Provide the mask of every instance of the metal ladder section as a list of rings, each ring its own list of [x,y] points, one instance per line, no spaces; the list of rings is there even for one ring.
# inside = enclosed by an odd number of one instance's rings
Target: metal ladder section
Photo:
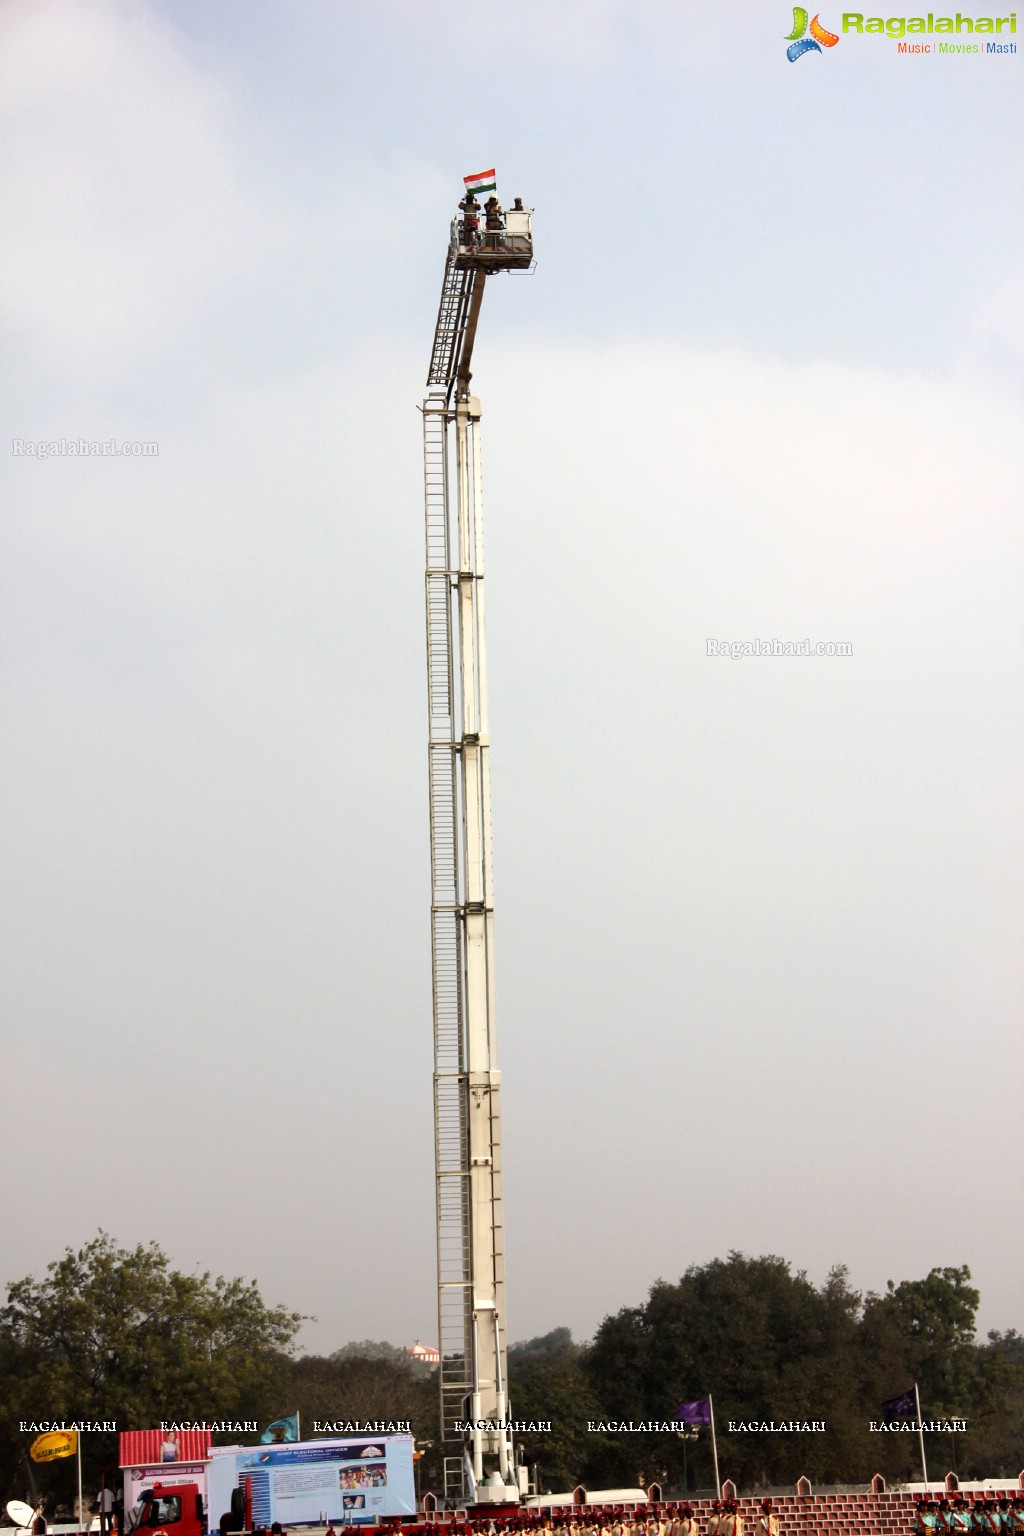
[[[442,384],[449,393],[456,376],[462,340],[465,332],[469,303],[476,274],[474,270],[457,268],[450,248],[447,258],[428,378],[428,388]]]
[[[444,1496],[448,1507],[464,1505],[467,1501],[465,1470],[465,1455],[457,1457],[444,1457]]]
[[[449,411],[444,377],[427,397],[423,409],[426,547],[426,629],[428,669],[428,756],[432,891],[431,905],[434,1045],[434,1101],[439,1333],[442,1441],[460,1447],[458,1456],[445,1457],[446,1496],[459,1501],[464,1497],[463,1434],[454,1430],[455,1419],[465,1419],[473,1386],[472,1278],[470,1184],[468,1161],[468,1084],[464,1022],[464,936],[461,912],[459,755],[455,687],[457,625],[453,623],[453,581],[449,503]]]

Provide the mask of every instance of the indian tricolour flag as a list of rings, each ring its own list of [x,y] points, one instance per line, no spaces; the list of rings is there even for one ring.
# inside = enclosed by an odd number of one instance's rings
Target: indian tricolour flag
[[[484,172],[465,177],[464,182],[467,193],[473,194],[494,192],[496,188],[496,173],[493,168]]]

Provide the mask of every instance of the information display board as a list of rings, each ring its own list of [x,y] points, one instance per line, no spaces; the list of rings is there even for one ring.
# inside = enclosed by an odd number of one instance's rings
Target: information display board
[[[331,1521],[338,1523],[367,1523],[381,1516],[415,1514],[412,1435],[387,1435],[323,1440],[295,1444],[213,1448],[207,1470],[209,1528],[216,1529],[222,1514],[230,1509],[232,1491],[249,1484],[253,1527],[268,1526],[278,1520],[283,1526]]]

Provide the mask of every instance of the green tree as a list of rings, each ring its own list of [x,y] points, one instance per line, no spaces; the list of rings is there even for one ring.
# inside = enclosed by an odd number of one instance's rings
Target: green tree
[[[971,1418],[978,1387],[978,1350],[975,1340],[975,1318],[981,1296],[971,1285],[968,1266],[933,1268],[923,1280],[888,1282],[884,1294],[869,1293],[864,1301],[858,1358],[862,1396],[868,1417],[877,1419],[882,1402],[918,1383],[924,1418]],[[912,1435],[871,1436],[875,1467],[892,1479],[912,1479],[921,1476],[918,1442]],[[930,1472],[939,1463],[943,1473],[956,1467],[963,1474],[963,1449],[946,1436],[925,1438]]]
[[[838,1477],[856,1421],[855,1405],[846,1384],[855,1348],[860,1299],[849,1287],[844,1269],[835,1269],[821,1290],[778,1256],[749,1257],[735,1252],[702,1266],[691,1266],[677,1284],[656,1282],[644,1307],[623,1312],[600,1325],[587,1365],[605,1417],[670,1420],[679,1401],[714,1396],[722,1475],[747,1484],[793,1481],[801,1472],[823,1481]],[[666,1475],[678,1487],[682,1482],[682,1443],[665,1434],[637,1447],[594,1446],[598,1474],[635,1479],[634,1461],[652,1476]],[[767,1435],[730,1433],[727,1423],[755,1420],[831,1420],[840,1433]],[[708,1437],[704,1434],[688,1455],[690,1477],[707,1486],[712,1478]]]
[[[970,1283],[970,1269],[965,1265],[958,1267],[933,1268],[924,1280],[888,1285],[884,1303],[894,1311],[900,1329],[910,1343],[925,1408],[929,1399],[952,1403],[958,1399],[965,1400],[971,1389],[975,1347],[976,1317],[981,1295]]]
[[[437,1397],[436,1377],[427,1377],[413,1369],[408,1357],[401,1358],[346,1355],[340,1352],[328,1358],[314,1356],[302,1357],[292,1363],[293,1395],[311,1430],[314,1420],[412,1420],[415,1434],[434,1428],[429,1409]]]
[[[387,1360],[408,1365],[411,1359],[407,1351],[386,1341],[374,1341],[368,1339],[348,1342],[329,1356],[331,1360],[337,1362],[353,1359]]]
[[[889,1282],[885,1294],[862,1297],[850,1288],[845,1269],[836,1267],[820,1289],[781,1258],[731,1255],[689,1268],[677,1284],[655,1283],[644,1306],[622,1311],[601,1324],[585,1366],[605,1418],[666,1419],[679,1400],[714,1395],[722,1473],[747,1486],[792,1481],[802,1472],[819,1482],[867,1480],[876,1470],[895,1480],[921,1475],[915,1436],[871,1434],[870,1421],[879,1419],[882,1402],[919,1382],[926,1417],[967,1419],[972,1427],[966,1437],[937,1434],[926,1444],[930,1465],[976,1475],[1017,1474],[1024,1426],[1024,1342],[1018,1334],[992,1335],[987,1346],[976,1345],[974,1332],[979,1296],[966,1266],[935,1268],[922,1281]],[[591,1445],[590,1470],[603,1480],[634,1479],[634,1462],[681,1485],[680,1455],[667,1436],[627,1446],[620,1435]],[[729,1420],[826,1420],[826,1434],[744,1435],[727,1431]],[[690,1468],[706,1486],[711,1478],[706,1435],[690,1450]]]
[[[538,1487],[546,1492],[569,1492],[576,1484],[592,1450],[586,1427],[587,1419],[597,1415],[598,1407],[584,1369],[585,1348],[573,1341],[570,1329],[561,1326],[540,1337],[511,1346],[508,1353],[509,1391],[514,1418],[520,1421],[551,1421],[551,1432],[521,1433],[516,1442],[526,1464],[535,1469]]]
[[[166,1419],[267,1418],[279,1416],[289,1379],[287,1354],[303,1318],[281,1306],[267,1308],[255,1282],[175,1272],[156,1243],[122,1250],[103,1232],[77,1252],[71,1250],[49,1265],[45,1279],[26,1278],[11,1284],[0,1317],[0,1420],[8,1426],[40,1417],[116,1421],[120,1428],[145,1428]],[[83,1438],[83,1452],[97,1464],[116,1458],[116,1443],[91,1436]],[[4,1450],[16,1459],[27,1437],[16,1437]],[[59,1480],[65,1469],[55,1463],[52,1475]]]
[[[990,1331],[986,1344],[976,1350],[975,1392],[967,1411],[969,1418],[968,1432],[957,1452],[959,1473],[971,1477],[1006,1477],[1015,1480],[1024,1461],[1024,1337],[1013,1328],[1005,1332]]]

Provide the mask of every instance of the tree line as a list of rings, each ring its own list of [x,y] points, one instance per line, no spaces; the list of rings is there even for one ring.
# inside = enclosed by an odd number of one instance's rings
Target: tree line
[[[680,1490],[693,1490],[713,1484],[709,1432],[701,1428],[696,1438],[587,1433],[586,1421],[672,1419],[678,1403],[713,1396],[722,1474],[748,1488],[792,1485],[801,1474],[818,1483],[866,1483],[877,1472],[893,1482],[920,1478],[919,1443],[913,1435],[870,1430],[882,1418],[881,1405],[918,1383],[923,1419],[968,1421],[966,1433],[925,1435],[931,1477],[955,1470],[961,1478],[1017,1476],[1024,1464],[1024,1338],[1013,1329],[977,1342],[975,1323],[980,1298],[966,1266],[933,1269],[922,1281],[889,1282],[884,1294],[860,1294],[850,1286],[846,1269],[837,1266],[819,1288],[778,1256],[753,1258],[733,1253],[701,1266],[691,1266],[677,1283],[656,1282],[643,1305],[606,1317],[590,1345],[577,1345],[564,1329],[512,1352],[509,1369],[517,1418],[544,1413],[567,1431],[557,1445],[528,1447],[566,1487],[577,1468],[590,1487],[633,1484],[639,1473]],[[826,1433],[728,1433],[728,1423],[822,1422]]]
[[[713,1479],[708,1429],[691,1436],[603,1432],[587,1422],[669,1420],[680,1402],[713,1395],[722,1476],[747,1489],[792,1484],[801,1473],[820,1483],[864,1483],[878,1471],[893,1482],[919,1477],[917,1439],[906,1433],[872,1433],[883,1403],[917,1382],[926,1420],[967,1420],[967,1431],[925,1437],[933,1477],[955,1469],[962,1478],[1016,1476],[1024,1465],[1024,1338],[1014,1330],[975,1338],[979,1297],[966,1266],[937,1268],[922,1280],[890,1282],[882,1295],[854,1291],[842,1267],[817,1287],[782,1258],[733,1254],[687,1270],[676,1283],[657,1281],[643,1304],[607,1316],[589,1344],[574,1341],[567,1327],[513,1346],[509,1352],[510,1395],[516,1419],[552,1421],[551,1432],[522,1438],[522,1450],[544,1491],[657,1482],[677,1493],[710,1487]],[[69,1250],[40,1279],[29,1277],[11,1284],[0,1317],[0,1491],[5,1499],[31,1495],[30,1477],[54,1501],[71,1502],[75,1468],[65,1461],[30,1469],[23,1455],[31,1438],[18,1424],[40,1418],[114,1420],[123,1428],[146,1428],[165,1420],[272,1420],[299,1409],[305,1433],[316,1420],[410,1419],[422,1450],[421,1487],[439,1487],[442,1480],[436,1377],[392,1344],[361,1340],[326,1356],[295,1354],[301,1314],[265,1303],[255,1282],[176,1273],[156,1243],[125,1251],[102,1233],[76,1253]],[[117,1464],[117,1437],[83,1436],[86,1477],[95,1488],[101,1467]],[[826,1433],[730,1433],[728,1422],[824,1421]]]

